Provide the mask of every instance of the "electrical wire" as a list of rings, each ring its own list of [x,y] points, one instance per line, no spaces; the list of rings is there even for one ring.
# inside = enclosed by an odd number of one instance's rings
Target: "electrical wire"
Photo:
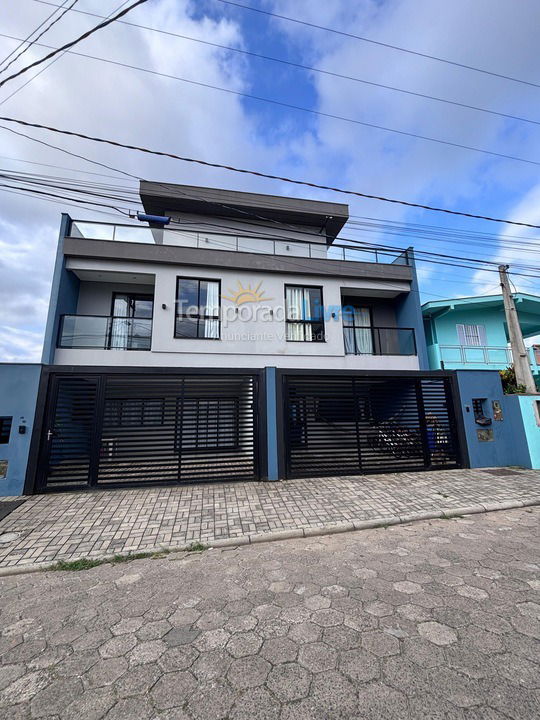
[[[514,82],[534,87],[540,88],[540,84],[530,81],[476,67],[474,66],[406,48],[355,34],[320,25],[303,20],[246,5],[230,0],[217,0],[218,2],[246,10],[273,17],[283,20],[353,39],[401,52],[443,63]],[[41,3],[42,0],[35,0]]]
[[[158,151],[143,147],[73,131],[59,129],[55,127],[27,121],[12,117],[0,116],[0,121],[47,130],[54,133],[75,137],[95,142],[162,157],[166,157],[188,163],[198,164],[203,166],[222,169],[237,173],[255,176],[301,186],[310,187],[346,195],[381,201],[399,205],[464,217],[531,228],[540,229],[540,225],[513,220],[499,218],[443,208],[365,193],[358,191],[315,183],[238,167],[187,157],[164,151]]]
[[[43,67],[34,75],[27,80],[12,92],[0,102],[0,106],[4,105],[9,100],[20,92],[44,72],[63,57],[65,55],[65,51],[55,56],[48,64]],[[123,2],[108,15],[107,18],[111,17],[115,13],[122,9],[130,0],[123,0]]]
[[[140,180],[139,177],[128,172],[94,160],[80,154],[75,153],[64,148],[56,146],[45,141],[7,127],[0,125],[0,128],[7,131],[30,140],[34,142],[59,151],[76,158],[81,159],[87,162],[113,171],[128,177],[138,180]]]
[[[12,56],[18,52],[18,51],[25,43],[30,42],[30,38],[45,25],[45,23],[49,20],[56,14],[58,10],[63,8],[69,0],[63,0],[63,2],[59,5],[51,3],[51,5],[55,8],[52,13],[45,18],[40,24],[29,33],[25,39],[20,41],[20,44],[16,47],[5,57],[0,62],[0,73],[6,68],[1,68]]]
[[[46,27],[42,31],[35,39],[31,40],[27,46],[23,48],[19,54],[12,58],[8,64],[0,70],[3,73],[34,45],[39,45],[38,40],[42,37],[56,24],[65,16],[67,12],[71,10],[78,1],[79,0],[72,0],[72,4],[68,7],[64,8],[63,12]],[[21,40],[22,44],[29,41],[27,37],[27,40]],[[63,7],[66,1],[59,7]]]
[[[129,21],[119,21],[124,25],[204,45],[271,62],[282,64],[293,68],[354,82],[395,92],[475,111],[530,124],[540,125],[540,121],[473,105],[466,103],[410,90],[365,79],[295,62],[282,58],[263,54],[186,35]],[[77,9],[75,12],[92,17],[104,18],[106,16]],[[72,54],[97,60],[109,61],[102,58],[86,55],[82,53],[72,52]],[[1,37],[18,40],[15,36],[0,33]],[[43,47],[51,49],[51,45],[39,44]],[[156,75],[164,75],[156,71]]]
[[[118,66],[180,82],[237,96],[248,99],[279,106],[287,109],[312,114],[317,116],[366,127],[407,137],[443,145],[503,159],[540,166],[540,161],[502,153],[451,141],[385,126],[348,117],[301,106],[290,103],[227,88],[166,73],[162,73],[151,69],[84,53],[75,52],[71,54],[90,59]]]
[[[13,80],[37,66],[45,62],[60,53],[74,46],[98,31],[106,27],[110,24],[139,6],[147,2],[149,0],[136,0],[133,4],[118,13],[114,16],[105,20],[76,38],[75,39],[52,51],[42,58],[22,68],[16,72],[0,81],[0,88],[9,82]]]
[[[7,160],[13,162],[21,163],[62,170],[80,174],[104,177],[116,179],[116,176],[84,170],[52,164],[39,162],[5,155],[0,155],[0,159]],[[7,130],[9,128],[2,128]],[[30,136],[24,136],[30,138]]]

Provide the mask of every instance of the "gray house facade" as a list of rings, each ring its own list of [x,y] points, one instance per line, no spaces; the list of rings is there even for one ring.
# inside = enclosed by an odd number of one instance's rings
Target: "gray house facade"
[[[348,218],[348,207],[342,204],[142,181],[140,188],[145,223],[110,224],[62,217],[25,486],[27,492],[235,479],[251,480],[453,466],[463,463],[451,373],[429,371],[412,250],[390,253],[339,239]]]

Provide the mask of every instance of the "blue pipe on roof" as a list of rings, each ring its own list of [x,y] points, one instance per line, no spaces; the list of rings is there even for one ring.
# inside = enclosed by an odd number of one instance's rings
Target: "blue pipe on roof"
[[[142,222],[147,222],[159,224],[166,225],[170,223],[171,218],[166,216],[151,215],[142,213],[137,211],[137,219]]]

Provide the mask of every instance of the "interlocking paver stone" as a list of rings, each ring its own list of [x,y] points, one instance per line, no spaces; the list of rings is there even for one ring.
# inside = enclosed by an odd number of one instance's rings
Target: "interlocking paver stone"
[[[540,508],[529,508],[336,535],[185,554],[173,561],[168,558],[134,561],[133,568],[105,565],[80,573],[39,573],[0,578],[0,718],[8,720],[229,720],[341,720],[357,718],[384,720],[531,720],[540,716],[540,655],[537,614],[540,602],[534,580],[540,576]],[[437,581],[442,578],[462,578],[462,585]],[[472,588],[474,597],[457,593],[458,588]],[[128,585],[117,582],[118,578],[139,576]]]
[[[15,541],[0,547],[0,567],[28,563],[29,552],[33,563],[73,559],[90,555],[108,555],[169,545],[183,546],[197,540],[208,545],[218,539],[237,538],[250,533],[259,534],[270,530],[305,529],[354,519],[360,521],[434,510],[447,510],[485,503],[534,500],[538,497],[539,472],[532,470],[515,471],[512,475],[492,476],[482,470],[465,469],[422,473],[385,474],[383,483],[379,476],[359,476],[290,480],[280,483],[215,483],[199,486],[110,491],[104,490],[78,494],[67,493],[32,496],[0,522],[0,531],[21,533]],[[339,583],[324,582],[319,591],[332,584],[349,587],[350,577],[361,580],[376,577],[377,567],[359,567]],[[134,588],[142,581],[139,572],[129,570],[116,575],[114,581],[119,587]],[[274,577],[269,587],[276,596],[291,591],[297,581]],[[448,546],[448,538],[430,533],[429,542]],[[408,548],[396,548],[390,557],[410,558]],[[461,544],[474,541],[456,537]]]
[[[419,634],[434,644],[442,646],[451,644],[456,642],[458,638],[456,632],[450,627],[438,622],[432,621],[432,622],[419,623],[418,630]]]
[[[308,670],[296,664],[290,663],[284,663],[273,668],[269,674],[267,684],[271,691],[283,702],[297,700],[306,697],[309,691],[311,680],[311,675]]]

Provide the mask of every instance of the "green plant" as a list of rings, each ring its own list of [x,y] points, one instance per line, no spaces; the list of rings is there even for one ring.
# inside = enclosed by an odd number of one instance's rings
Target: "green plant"
[[[170,552],[166,550],[155,552],[148,552],[132,553],[124,555],[116,555],[110,558],[95,559],[83,558],[72,561],[59,561],[54,565],[46,569],[56,571],[78,571],[87,570],[105,564],[119,564],[133,561],[133,560],[150,558],[157,559],[165,557]]]
[[[526,387],[522,384],[517,384],[516,379],[515,370],[513,365],[511,365],[503,370],[499,371],[502,383],[504,393],[507,394],[526,393]]]
[[[54,565],[47,569],[49,570],[58,571],[78,571],[87,570],[98,566],[104,563],[105,561],[99,559],[93,560],[86,558],[80,558],[82,559],[71,561],[59,561]]]
[[[191,552],[200,552],[204,551],[209,547],[199,542],[195,542],[193,543],[187,547],[187,550]]]

